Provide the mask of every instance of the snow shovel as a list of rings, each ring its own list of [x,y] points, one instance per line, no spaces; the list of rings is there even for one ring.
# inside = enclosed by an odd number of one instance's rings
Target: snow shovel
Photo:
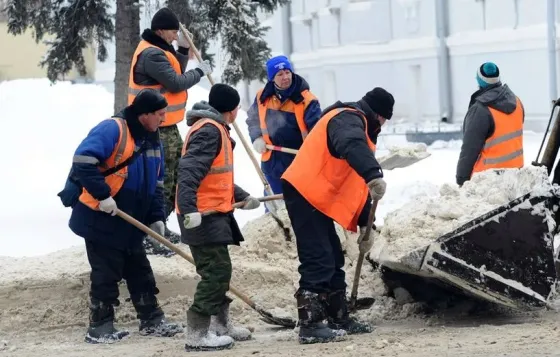
[[[269,196],[274,194],[266,178],[263,173],[251,147],[243,135],[235,121],[232,124],[248,155],[264,186],[266,192]],[[291,241],[290,230],[288,226],[281,219],[277,213],[278,207],[272,200],[271,203],[266,206],[274,219],[282,229],[285,237],[285,241]],[[202,63],[202,58],[192,39],[184,26],[180,23],[180,30],[189,43],[191,51],[193,51],[198,61]],[[214,85],[215,83],[211,75],[207,73],[207,77],[211,85]]]
[[[360,252],[357,262],[349,304],[349,311],[353,312],[358,309],[362,309],[370,307],[375,302],[374,298],[365,298],[357,299],[359,282],[361,273],[361,269],[363,264],[364,258],[366,253]],[[365,240],[366,241],[370,240],[370,236],[375,217],[375,213],[378,205],[378,201],[373,201],[369,214],[366,229],[363,235],[358,236],[358,244]]]
[[[275,316],[258,305],[251,299],[243,293],[230,285],[229,290],[232,293],[248,305],[254,310],[261,315],[261,319],[267,323],[274,325],[290,328],[294,328],[296,325],[296,321],[290,318]],[[185,252],[174,244],[168,241],[168,240],[126,213],[118,209],[117,211],[117,215],[126,221],[150,236],[157,240],[157,241],[176,253],[193,265],[196,265],[191,255]]]
[[[397,152],[393,153],[379,158],[378,161],[381,166],[383,170],[390,170],[398,168],[404,168],[416,163],[432,155],[428,152],[421,152],[415,153],[411,155],[404,155]],[[266,145],[266,149],[273,150],[288,153],[295,155],[299,152],[297,149],[288,148],[280,146],[272,145]]]

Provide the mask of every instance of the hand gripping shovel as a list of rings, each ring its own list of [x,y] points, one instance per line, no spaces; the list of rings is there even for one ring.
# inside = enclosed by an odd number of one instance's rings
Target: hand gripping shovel
[[[296,325],[296,321],[290,318],[281,317],[277,317],[265,310],[243,293],[230,285],[229,291],[240,299],[261,315],[261,319],[267,323],[290,328],[294,328]],[[164,245],[195,266],[194,258],[174,244],[169,241],[134,218],[121,210],[117,210],[117,215],[134,226],[155,239],[160,243]],[[259,201],[277,199],[279,197],[272,196],[267,196]],[[244,203],[240,202],[236,204],[238,208]],[[212,214],[213,212],[207,213],[204,215]]]
[[[362,309],[370,307],[375,302],[375,298],[367,298],[357,299],[358,289],[362,266],[364,261],[365,253],[360,252],[357,262],[355,273],[349,304],[349,311],[354,311],[358,309]],[[370,237],[371,232],[377,206],[378,201],[373,201],[371,209],[369,213],[368,220],[365,233],[358,237],[358,244],[365,240],[367,241]]]

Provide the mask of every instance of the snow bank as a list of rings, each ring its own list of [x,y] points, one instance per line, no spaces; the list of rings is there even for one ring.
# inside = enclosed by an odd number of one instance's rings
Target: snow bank
[[[491,170],[476,174],[460,188],[456,185],[444,184],[439,187],[439,192],[426,193],[418,195],[405,205],[387,215],[374,251],[376,260],[392,260],[397,259],[418,248],[426,246],[439,237],[455,229],[476,217],[488,212],[497,207],[507,203],[531,191],[536,195],[548,195],[551,188],[546,168],[532,166],[528,166],[521,169]]]

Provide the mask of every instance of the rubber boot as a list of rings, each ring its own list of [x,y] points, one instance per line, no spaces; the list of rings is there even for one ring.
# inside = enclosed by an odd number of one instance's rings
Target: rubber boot
[[[346,334],[344,330],[337,330],[329,328],[324,322],[326,316],[324,304],[325,296],[314,293],[304,290],[296,292],[299,324],[299,344],[323,343],[344,340]]]
[[[139,330],[139,334],[143,336],[166,337],[171,337],[179,333],[183,332],[183,328],[178,324],[174,323],[170,323],[166,321],[164,313],[161,308],[155,295],[147,293],[144,293],[132,299],[133,304],[137,313],[137,318],[140,319]]]
[[[214,333],[218,336],[228,336],[232,337],[236,341],[243,341],[250,340],[252,336],[250,331],[246,328],[239,326],[233,325],[230,319],[229,314],[229,307],[232,299],[228,299],[221,307],[217,315],[211,317],[210,331]]]
[[[327,304],[327,312],[328,326],[333,329],[344,329],[349,335],[356,334],[369,333],[373,331],[373,327],[371,325],[360,322],[349,316],[348,303],[346,299],[346,290],[340,290],[329,293],[328,297]]]
[[[93,344],[110,344],[118,341],[129,335],[129,332],[125,330],[119,331],[114,326],[114,308],[112,304],[108,304],[92,298],[90,303],[89,326],[85,338],[85,342]]]
[[[232,337],[228,336],[218,336],[209,331],[211,317],[206,315],[199,314],[190,310],[187,313],[187,325],[185,349],[187,351],[214,351],[228,349],[234,346],[234,341]]]

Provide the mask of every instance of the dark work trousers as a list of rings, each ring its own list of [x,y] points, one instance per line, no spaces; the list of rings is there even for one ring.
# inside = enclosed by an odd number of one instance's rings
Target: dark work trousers
[[[90,294],[91,298],[110,304],[118,304],[119,291],[118,284],[123,278],[126,282],[132,301],[141,294],[156,294],[159,292],[157,288],[153,272],[145,251],[142,245],[130,250],[126,251],[115,249],[106,245],[86,240],[86,249],[88,258],[91,268],[90,281],[91,279],[91,287]]]
[[[322,293],[346,289],[344,266],[344,256],[339,238],[336,232],[333,220],[316,209],[287,181],[282,180],[284,198],[289,217],[296,237],[297,248],[300,264],[298,270],[300,274],[299,289],[317,293]]]
[[[232,301],[226,295],[228,290],[232,274],[232,266],[227,244],[214,244],[213,245],[189,246],[196,265],[196,270],[202,279],[198,282],[193,303],[190,308],[190,310],[203,315],[209,316],[216,315],[224,304]]]

